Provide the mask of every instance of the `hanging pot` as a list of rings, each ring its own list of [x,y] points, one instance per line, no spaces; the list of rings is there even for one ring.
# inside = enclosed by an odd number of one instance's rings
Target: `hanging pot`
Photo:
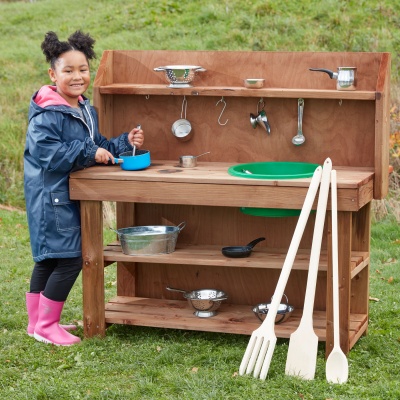
[[[191,123],[186,119],[187,103],[186,96],[184,96],[182,104],[181,114],[181,118],[173,123],[173,124],[171,129],[173,134],[178,140],[182,141],[186,141],[190,140],[193,134]]]

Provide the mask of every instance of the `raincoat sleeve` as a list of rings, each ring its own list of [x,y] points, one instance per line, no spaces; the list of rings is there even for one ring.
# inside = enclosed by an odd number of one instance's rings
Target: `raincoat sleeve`
[[[95,132],[94,141],[98,147],[104,148],[114,155],[112,156],[118,157],[122,153],[133,150],[133,146],[129,143],[128,138],[128,132],[125,132],[116,137],[109,139],[103,136],[99,133],[98,124],[98,119],[97,114],[94,108],[95,107],[91,107],[92,116],[94,117],[95,125]]]

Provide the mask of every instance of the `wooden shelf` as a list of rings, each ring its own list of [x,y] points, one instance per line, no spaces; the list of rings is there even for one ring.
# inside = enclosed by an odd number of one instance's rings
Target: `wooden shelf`
[[[251,256],[244,258],[228,258],[221,254],[221,246],[209,245],[210,246],[190,245],[177,245],[176,249],[173,253],[167,254],[149,256],[141,255],[130,256],[123,253],[119,242],[114,242],[105,247],[104,252],[104,260],[107,265],[117,261],[126,262],[139,262],[165,264],[196,265],[204,265],[230,267],[255,268],[272,269],[280,269],[283,265],[286,255],[284,251],[277,249],[268,249],[260,247],[253,249]],[[351,279],[369,264],[369,256],[368,252],[351,252]],[[310,250],[299,249],[293,267],[294,270],[308,270],[310,258]],[[327,271],[328,260],[326,252],[322,252],[320,258],[319,271]]]
[[[184,88],[171,88],[167,85],[151,84],[142,84],[118,83],[98,87],[100,94],[108,94],[113,95],[117,94],[124,95],[151,95],[206,96],[246,97],[281,98],[305,98],[355,100],[375,100],[378,94],[374,91],[345,91],[329,90],[307,89],[270,88],[250,89],[244,87],[230,86],[216,86],[212,87],[206,86],[195,86]]]
[[[123,324],[153,327],[202,331],[228,333],[249,335],[261,325],[253,313],[251,306],[222,303],[216,316],[208,318],[200,318],[193,315],[193,310],[186,300],[177,300],[155,299],[119,296],[110,300],[105,307],[105,319],[107,324]],[[275,325],[275,334],[281,338],[289,338],[291,333],[296,330],[300,322],[302,310],[295,310],[290,318],[284,323]],[[367,314],[350,314],[350,333],[349,338],[350,342],[356,341],[367,328]],[[326,341],[326,313],[322,311],[314,311],[314,329],[320,341]]]

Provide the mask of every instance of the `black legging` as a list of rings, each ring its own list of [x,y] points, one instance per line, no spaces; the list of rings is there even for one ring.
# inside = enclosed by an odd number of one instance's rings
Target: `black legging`
[[[65,301],[67,298],[82,268],[82,257],[78,257],[74,258],[48,259],[35,263],[32,274],[30,284],[30,293],[39,293],[43,291],[45,297],[55,301]]]

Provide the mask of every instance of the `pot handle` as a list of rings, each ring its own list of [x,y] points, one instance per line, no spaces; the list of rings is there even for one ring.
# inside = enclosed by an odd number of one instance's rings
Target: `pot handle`
[[[114,158],[115,165],[116,164],[121,164],[125,161],[121,158]]]
[[[334,77],[334,72],[330,70],[326,69],[318,68],[309,68],[310,71],[314,71],[323,72],[327,73],[332,80]]]
[[[179,232],[185,228],[186,224],[186,222],[184,221],[182,222],[178,225],[177,224],[177,228],[179,229]]]
[[[187,293],[187,291],[180,289],[178,289],[167,286],[166,289],[169,291],[179,292],[183,293]]]
[[[153,71],[165,71],[165,67],[157,67],[153,69],[155,70]]]

